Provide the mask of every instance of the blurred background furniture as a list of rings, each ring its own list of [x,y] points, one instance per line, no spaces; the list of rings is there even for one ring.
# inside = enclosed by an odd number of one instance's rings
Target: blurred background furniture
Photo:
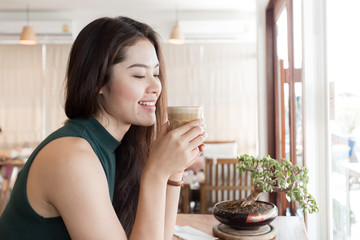
[[[216,159],[212,158],[205,158],[205,181],[202,183],[200,183],[200,213],[211,213],[213,205],[219,201],[241,199],[245,198],[252,193],[253,187],[250,178],[250,174],[246,172],[241,175],[236,168],[238,162],[238,158],[220,158]]]
[[[1,215],[10,197],[11,192],[19,171],[20,171],[33,150],[34,147],[24,146],[22,147],[4,148],[0,148],[0,215]]]
[[[237,140],[228,140],[224,141],[207,141],[205,142],[206,146],[206,148],[204,152],[204,156],[208,158],[215,158],[213,157],[220,158],[218,157],[227,158],[235,158],[238,153],[238,145],[236,141]]]
[[[1,186],[0,193],[0,215],[1,215],[10,197],[11,191],[19,171],[24,165],[25,163],[24,159],[18,158],[14,158],[16,159],[12,159],[0,160],[0,168],[5,168],[5,174],[0,186]]]
[[[179,204],[179,212],[186,213],[200,213],[200,184],[205,181],[205,176],[204,172],[205,168],[205,158],[210,158],[214,159],[221,158],[236,158],[238,147],[236,140],[226,140],[224,141],[205,141],[206,148],[202,155],[198,159],[195,163],[186,170],[184,174],[184,179],[185,183],[181,190]]]
[[[178,210],[178,212],[183,213],[189,213],[193,212],[191,210],[190,199],[191,201],[191,193],[190,184],[185,184],[181,187],[180,196]]]

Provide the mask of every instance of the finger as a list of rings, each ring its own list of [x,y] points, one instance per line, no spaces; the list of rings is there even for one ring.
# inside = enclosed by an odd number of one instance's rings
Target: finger
[[[201,153],[205,151],[206,148],[206,144],[204,143],[200,145],[199,148],[199,149]],[[208,136],[208,134],[209,133],[205,132],[204,131],[203,136],[205,139],[206,140]]]
[[[195,127],[194,127],[180,137],[181,141],[185,143],[189,143],[190,142],[200,135],[203,136],[204,132],[204,129],[202,127],[198,126],[197,126]]]
[[[191,158],[192,160],[187,163],[185,167],[185,169],[190,167],[191,166],[196,162],[198,157],[200,156],[200,153],[197,147],[195,150],[194,148],[191,152]]]
[[[201,153],[205,151],[206,147],[206,144],[202,143],[204,144],[202,144],[198,147],[200,152],[201,152]]]
[[[199,136],[195,138],[191,141],[190,140],[189,147],[192,149],[196,148],[200,151],[198,152],[201,152],[199,148],[199,146],[203,144],[205,140],[204,136],[203,135],[199,135]]]
[[[208,136],[208,135],[207,131],[206,133],[205,131],[203,135],[206,140]]]
[[[191,151],[192,158],[191,163],[190,167],[195,162],[196,162],[198,157],[199,157],[201,153],[200,152],[198,148],[197,147]]]
[[[197,119],[195,120],[190,122],[184,125],[173,130],[176,134],[181,135],[185,134],[186,133],[192,128],[198,126],[203,127],[204,125],[204,124],[203,120],[199,119]]]

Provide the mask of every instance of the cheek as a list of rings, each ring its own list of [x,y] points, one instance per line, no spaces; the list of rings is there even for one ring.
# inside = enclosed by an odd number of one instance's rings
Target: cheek
[[[112,99],[116,99],[120,101],[120,103],[126,101],[138,101],[141,94],[139,94],[139,89],[137,88],[133,85],[124,85],[120,86],[114,86],[110,94]]]

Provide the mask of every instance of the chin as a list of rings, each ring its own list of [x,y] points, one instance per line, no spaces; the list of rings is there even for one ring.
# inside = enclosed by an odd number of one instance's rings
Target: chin
[[[156,123],[141,123],[137,125],[140,125],[138,126],[146,127],[150,127],[154,125]]]
[[[156,123],[156,119],[150,119],[152,120],[143,121],[145,120],[140,121],[138,125],[146,127],[152,126]]]
[[[141,114],[143,115],[139,115],[130,123],[132,124],[145,127],[153,126],[156,122],[156,115],[154,114],[146,114],[148,115]]]

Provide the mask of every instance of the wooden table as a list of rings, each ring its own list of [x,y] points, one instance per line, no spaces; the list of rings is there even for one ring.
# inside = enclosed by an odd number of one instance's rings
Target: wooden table
[[[277,235],[276,240],[308,240],[308,238],[304,222],[301,217],[291,216],[279,216],[274,220],[273,224],[277,227],[278,231]],[[213,215],[199,214],[178,214],[176,224],[180,226],[186,226],[184,225],[190,226],[206,233],[213,236],[212,230],[213,226],[219,223]],[[174,236],[172,240],[178,240],[181,238]]]

